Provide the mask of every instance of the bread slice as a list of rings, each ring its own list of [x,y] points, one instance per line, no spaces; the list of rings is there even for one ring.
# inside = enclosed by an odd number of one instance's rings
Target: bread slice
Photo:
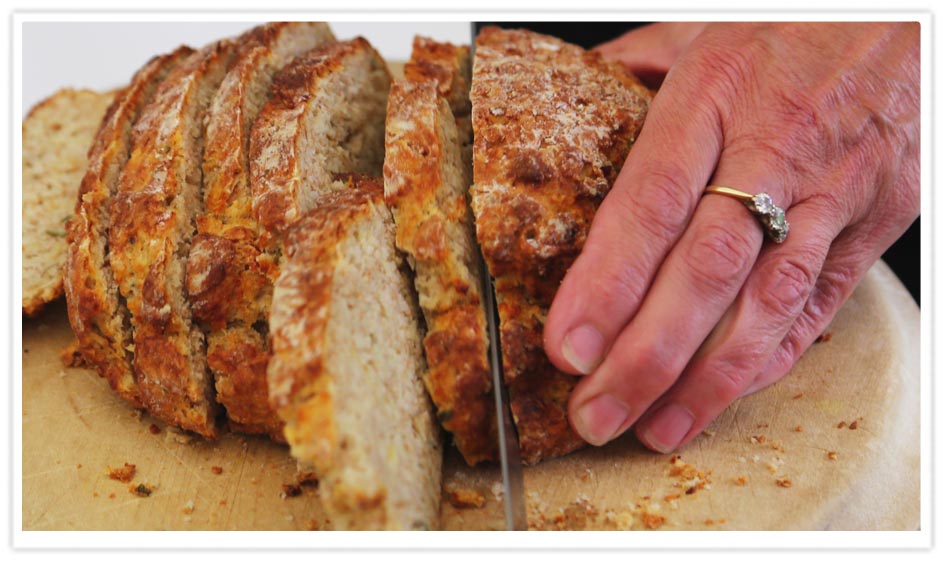
[[[470,47],[441,42],[417,35],[414,39],[411,59],[404,69],[406,79],[415,82],[431,79],[437,80],[438,94],[446,99],[455,117],[463,160],[467,173],[472,164],[472,145],[473,141],[470,94],[472,70]]]
[[[313,206],[320,195],[343,184],[333,179],[336,174],[353,172],[379,175],[383,164],[385,111],[391,79],[386,63],[364,38],[328,44],[302,55],[275,76],[271,99],[261,111],[253,127],[250,148],[250,162],[254,211],[262,227],[276,237]]]
[[[251,31],[211,103],[206,134],[203,166],[204,180],[204,213],[197,217],[197,234],[189,255],[186,284],[194,318],[207,332],[207,360],[214,377],[218,402],[225,407],[231,428],[243,432],[268,434],[282,440],[282,425],[268,403],[266,379],[267,345],[267,317],[273,279],[268,277],[268,263],[259,261],[262,255],[259,241],[262,231],[252,213],[248,151],[251,127],[260,110],[269,98],[272,79],[275,73],[297,56],[335,39],[328,26],[321,22],[281,22],[265,24]]]
[[[116,191],[119,176],[129,157],[132,127],[158,86],[177,65],[194,52],[189,47],[182,47],[171,53],[151,59],[134,75],[129,85],[118,93],[102,121],[91,148],[88,166],[82,179],[74,216],[69,224],[69,239],[64,280],[68,314],[72,328],[77,338],[78,349],[86,364],[96,369],[118,394],[136,406],[142,405],[132,366],[132,336],[128,311],[121,297],[110,267],[108,236],[110,222],[109,205]]]
[[[420,376],[425,366],[413,293],[394,242],[394,225],[381,188],[373,179],[351,178],[352,186],[317,199],[312,210],[289,228],[284,244],[280,276],[276,282],[270,318],[273,353],[267,370],[272,402],[286,424],[285,432],[295,458],[312,465],[320,478],[320,498],[335,529],[416,529],[437,527],[440,492],[441,448],[439,429]]]
[[[67,245],[66,236],[66,222],[71,217],[80,183],[87,164],[87,155],[100,122],[113,97],[114,92],[102,93],[86,90],[63,89],[36,105],[27,115],[22,124],[22,217],[23,221],[22,254],[22,310],[24,314],[33,315],[39,312],[45,304],[59,297],[63,292],[62,276]]]
[[[223,40],[204,48],[188,57],[160,86],[133,129],[133,146],[130,158],[120,178],[118,191],[111,204],[110,258],[114,274],[131,313],[134,347],[134,365],[142,401],[153,414],[167,423],[210,437],[218,435],[215,420],[217,410],[211,377],[207,370],[204,335],[193,322],[184,287],[186,261],[195,231],[195,217],[202,208],[202,177],[201,164],[204,147],[204,119],[213,96],[224,76],[236,50],[237,41]]]
[[[524,462],[531,463],[570,452],[584,444],[567,423],[567,399],[578,378],[559,372],[546,358],[542,339],[544,319],[562,277],[581,249],[595,211],[615,179],[644,120],[651,97],[650,92],[619,65],[604,61],[599,55],[551,37],[526,31],[485,28],[477,36],[472,91],[474,143],[474,181],[472,199],[479,244],[495,282],[505,374]]]
[[[467,91],[453,96],[453,87],[464,88],[469,81],[442,71],[445,67],[439,65],[439,52],[455,53],[464,49],[417,38],[412,59],[405,69],[406,80],[396,81],[390,91],[386,125],[386,156],[384,170],[386,201],[392,209],[396,224],[396,245],[406,253],[415,274],[414,282],[428,329],[425,345],[428,368],[425,381],[443,427],[452,432],[457,447],[470,465],[497,457],[497,438],[488,356],[488,342],[473,220],[468,204],[471,168],[463,162],[459,133],[448,99],[468,99]],[[428,57],[435,51],[435,63]]]

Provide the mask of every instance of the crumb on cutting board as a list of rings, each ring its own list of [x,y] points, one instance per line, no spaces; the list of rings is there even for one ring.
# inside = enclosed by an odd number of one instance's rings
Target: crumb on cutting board
[[[107,467],[108,473],[108,477],[111,479],[126,483],[130,482],[134,477],[136,472],[136,465],[134,464],[124,463],[124,466],[119,468],[113,468],[110,466]]]
[[[130,493],[140,497],[148,497],[152,494],[156,487],[147,483],[141,483],[137,485],[129,485],[129,491]]]
[[[210,468],[211,472],[216,475],[219,475],[223,473],[223,469],[221,466],[217,466],[215,465]]]
[[[446,493],[449,503],[454,507],[460,509],[482,508],[485,504],[485,496],[475,489],[467,488],[448,488]]]

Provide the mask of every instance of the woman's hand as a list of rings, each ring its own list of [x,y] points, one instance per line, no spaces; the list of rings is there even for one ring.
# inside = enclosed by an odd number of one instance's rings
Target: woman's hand
[[[645,446],[668,453],[690,440],[736,399],[781,379],[828,324],[870,266],[919,214],[919,24],[913,23],[724,23],[720,24],[660,24],[640,29],[601,47],[605,56],[622,60],[633,70],[667,73],[642,130],[616,182],[597,213],[583,251],[566,276],[551,307],[544,332],[547,355],[559,369],[584,376],[570,398],[570,419],[576,431],[591,444],[604,444],[634,425]],[[720,194],[701,195],[709,184],[728,186],[751,193],[766,192],[786,211],[791,233],[782,245],[763,239],[763,228],[740,201]]]

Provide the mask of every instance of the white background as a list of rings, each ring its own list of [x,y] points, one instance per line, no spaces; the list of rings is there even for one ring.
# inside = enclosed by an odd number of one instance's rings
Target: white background
[[[130,79],[133,73],[151,57],[169,51],[182,44],[198,47],[223,37],[236,35],[262,22],[26,22],[23,26],[23,59],[22,108],[24,115],[35,104],[63,87],[106,90],[122,86]],[[414,34],[424,35],[439,40],[465,44],[470,43],[470,25],[466,22],[330,22],[331,28],[340,40],[362,35],[388,60],[408,60]]]

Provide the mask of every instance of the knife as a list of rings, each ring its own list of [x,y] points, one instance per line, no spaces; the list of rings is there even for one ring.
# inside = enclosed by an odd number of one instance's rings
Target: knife
[[[506,530],[527,530],[527,521],[525,503],[523,473],[519,444],[509,404],[508,392],[504,380],[501,357],[500,333],[498,328],[499,322],[493,282],[482,253],[477,251],[479,266],[482,277],[483,297],[489,343],[488,363],[491,371],[499,449],[499,456],[502,479],[506,525]],[[476,23],[471,22],[471,58],[473,66],[475,59],[475,40],[478,31]]]

